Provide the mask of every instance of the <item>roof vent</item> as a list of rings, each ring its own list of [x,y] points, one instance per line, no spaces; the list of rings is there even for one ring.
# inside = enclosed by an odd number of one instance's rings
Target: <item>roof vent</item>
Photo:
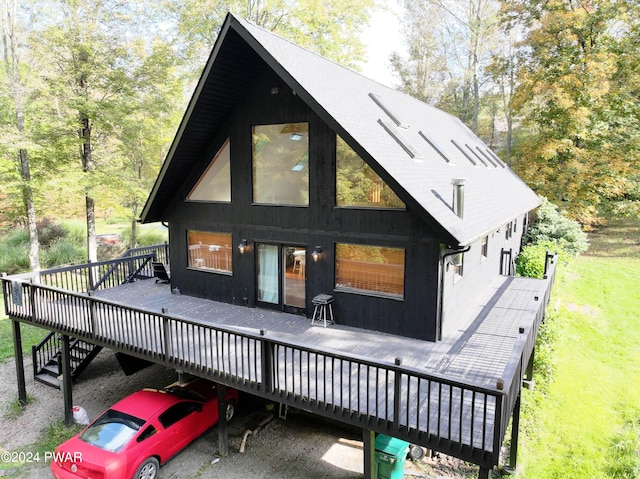
[[[397,114],[387,106],[384,103],[380,96],[373,93],[369,93],[369,97],[381,108],[398,127],[406,129],[410,126],[401,120]]]
[[[452,179],[453,191],[453,208],[454,212],[459,218],[463,219],[464,215],[464,187],[466,179],[462,178]]]

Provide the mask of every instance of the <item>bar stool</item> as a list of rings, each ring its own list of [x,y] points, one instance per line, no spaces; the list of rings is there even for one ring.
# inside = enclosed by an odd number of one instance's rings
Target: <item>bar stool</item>
[[[335,324],[332,308],[332,304],[334,301],[334,297],[327,294],[319,294],[312,299],[312,303],[314,306],[314,310],[311,323],[312,325],[317,324],[322,324],[326,328],[327,324]]]

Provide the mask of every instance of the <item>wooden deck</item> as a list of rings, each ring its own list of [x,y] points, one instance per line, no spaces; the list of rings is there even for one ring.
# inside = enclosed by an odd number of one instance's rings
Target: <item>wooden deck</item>
[[[141,280],[88,293],[76,292],[26,280],[22,277],[3,278],[6,311],[12,318],[38,325],[136,356],[194,373],[285,404],[407,440],[486,467],[495,466],[510,416],[520,392],[522,378],[533,349],[538,327],[542,319],[553,278],[545,280],[505,277],[492,286],[491,293],[475,307],[469,328],[462,334],[434,343],[335,325],[325,328],[311,325],[309,319],[301,316],[215,302],[171,293],[169,286],[151,280]],[[138,271],[144,266],[134,267],[129,259],[128,269]]]

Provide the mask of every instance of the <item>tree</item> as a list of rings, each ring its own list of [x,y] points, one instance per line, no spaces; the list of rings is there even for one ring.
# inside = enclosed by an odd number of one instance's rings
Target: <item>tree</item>
[[[424,101],[428,101],[457,116],[475,132],[479,130],[478,124],[480,113],[481,89],[486,80],[485,69],[489,59],[489,53],[497,31],[497,20],[498,4],[493,0],[468,0],[464,2],[449,0],[403,0],[404,12],[401,23],[407,33],[408,59],[404,59],[397,53],[392,54],[391,60],[392,66],[402,79],[400,89]]]
[[[375,0],[276,0],[224,0],[213,2],[203,2],[199,0],[165,0],[157,5],[164,11],[168,12],[178,26],[174,40],[177,44],[182,46],[181,50],[186,57],[195,55],[195,62],[200,66],[213,47],[219,30],[228,12],[233,13],[317,53],[348,67],[356,68],[364,53],[364,47],[359,37],[375,5]]]
[[[36,271],[40,269],[39,247],[37,225],[37,218],[31,174],[31,167],[28,148],[28,140],[25,135],[25,103],[29,101],[24,97],[27,89],[24,72],[25,67],[20,60],[21,49],[20,44],[23,33],[18,22],[17,0],[3,0],[1,5],[2,11],[2,39],[3,57],[6,85],[12,103],[10,108],[13,119],[6,128],[13,134],[9,136],[9,143],[5,135],[4,147],[14,156],[20,179],[20,190],[29,237],[29,262],[31,270]]]
[[[520,83],[513,102],[514,108],[523,116],[523,125],[528,129],[528,140],[519,149],[517,171],[538,193],[563,206],[572,218],[587,226],[599,222],[603,209],[612,204],[637,196],[637,188],[640,130],[640,120],[637,91],[629,87],[638,81],[637,56],[638,35],[631,20],[635,2],[620,0],[561,0],[529,1],[510,1],[505,16],[512,21],[516,18],[529,29],[521,47]]]
[[[57,111],[49,111],[52,118],[61,118],[55,137],[75,138],[75,155],[80,161],[82,175],[73,177],[82,188],[85,201],[88,257],[90,261],[97,261],[96,224],[96,194],[105,188],[112,187],[121,170],[116,153],[119,133],[125,120],[135,106],[137,58],[132,53],[131,44],[133,21],[137,17],[134,5],[114,0],[58,0],[59,16],[53,16],[40,33],[41,47],[51,60],[50,70],[46,73],[53,105]],[[69,155],[68,143],[59,143],[63,155]]]

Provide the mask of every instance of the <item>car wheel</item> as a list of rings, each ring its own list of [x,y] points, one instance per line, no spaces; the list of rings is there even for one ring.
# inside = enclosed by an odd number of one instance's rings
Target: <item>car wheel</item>
[[[159,468],[159,464],[158,460],[154,457],[150,457],[141,464],[136,471],[133,479],[156,479],[158,475]]]
[[[231,421],[235,414],[235,402],[233,399],[228,401],[225,412],[225,417],[227,422]]]

